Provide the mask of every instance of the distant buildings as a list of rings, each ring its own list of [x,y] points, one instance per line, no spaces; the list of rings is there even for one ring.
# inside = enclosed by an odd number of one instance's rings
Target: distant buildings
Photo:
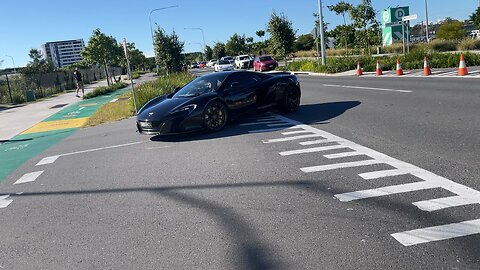
[[[61,68],[78,62],[82,60],[80,53],[85,46],[83,39],[79,39],[75,40],[70,40],[50,42],[41,45],[41,52],[44,58],[50,59],[57,68]]]

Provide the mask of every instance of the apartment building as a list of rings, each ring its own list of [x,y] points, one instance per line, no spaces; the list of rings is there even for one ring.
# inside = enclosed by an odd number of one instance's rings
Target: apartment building
[[[83,39],[78,39],[76,40],[70,40],[50,42],[41,45],[41,52],[44,58],[50,59],[57,68],[61,68],[78,62],[83,59],[80,54],[84,47],[85,47]]]

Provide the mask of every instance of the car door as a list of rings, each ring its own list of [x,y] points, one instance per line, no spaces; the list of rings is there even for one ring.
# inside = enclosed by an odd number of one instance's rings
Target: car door
[[[260,78],[256,74],[252,72],[239,72],[231,74],[224,83],[225,85],[223,89],[224,98],[231,113],[233,117],[248,113],[256,110],[256,101],[257,97],[256,92],[259,86],[259,82]]]

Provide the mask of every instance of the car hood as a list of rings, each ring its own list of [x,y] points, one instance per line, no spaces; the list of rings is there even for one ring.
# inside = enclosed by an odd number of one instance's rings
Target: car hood
[[[229,67],[233,67],[232,64],[219,64],[218,66],[222,68]]]
[[[150,106],[141,109],[140,113],[138,114],[137,118],[143,120],[154,120],[163,118],[169,115],[171,111],[177,108],[188,105],[191,102],[192,98],[165,98],[151,105],[146,104]]]

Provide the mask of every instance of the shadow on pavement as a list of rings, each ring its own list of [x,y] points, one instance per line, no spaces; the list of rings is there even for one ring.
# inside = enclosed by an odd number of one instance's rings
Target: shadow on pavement
[[[302,105],[297,112],[285,115],[287,117],[305,124],[329,124],[325,122],[341,115],[348,110],[360,105],[361,101],[343,101],[339,102],[331,102],[327,103]],[[214,133],[210,133],[203,131],[199,131],[176,135],[159,135],[151,137],[151,141],[166,142],[174,142],[191,141],[206,140],[227,137],[236,136],[250,133],[247,132],[253,128],[241,127],[238,124],[249,120],[240,120],[230,123],[224,130]],[[279,112],[273,111],[275,113]]]

